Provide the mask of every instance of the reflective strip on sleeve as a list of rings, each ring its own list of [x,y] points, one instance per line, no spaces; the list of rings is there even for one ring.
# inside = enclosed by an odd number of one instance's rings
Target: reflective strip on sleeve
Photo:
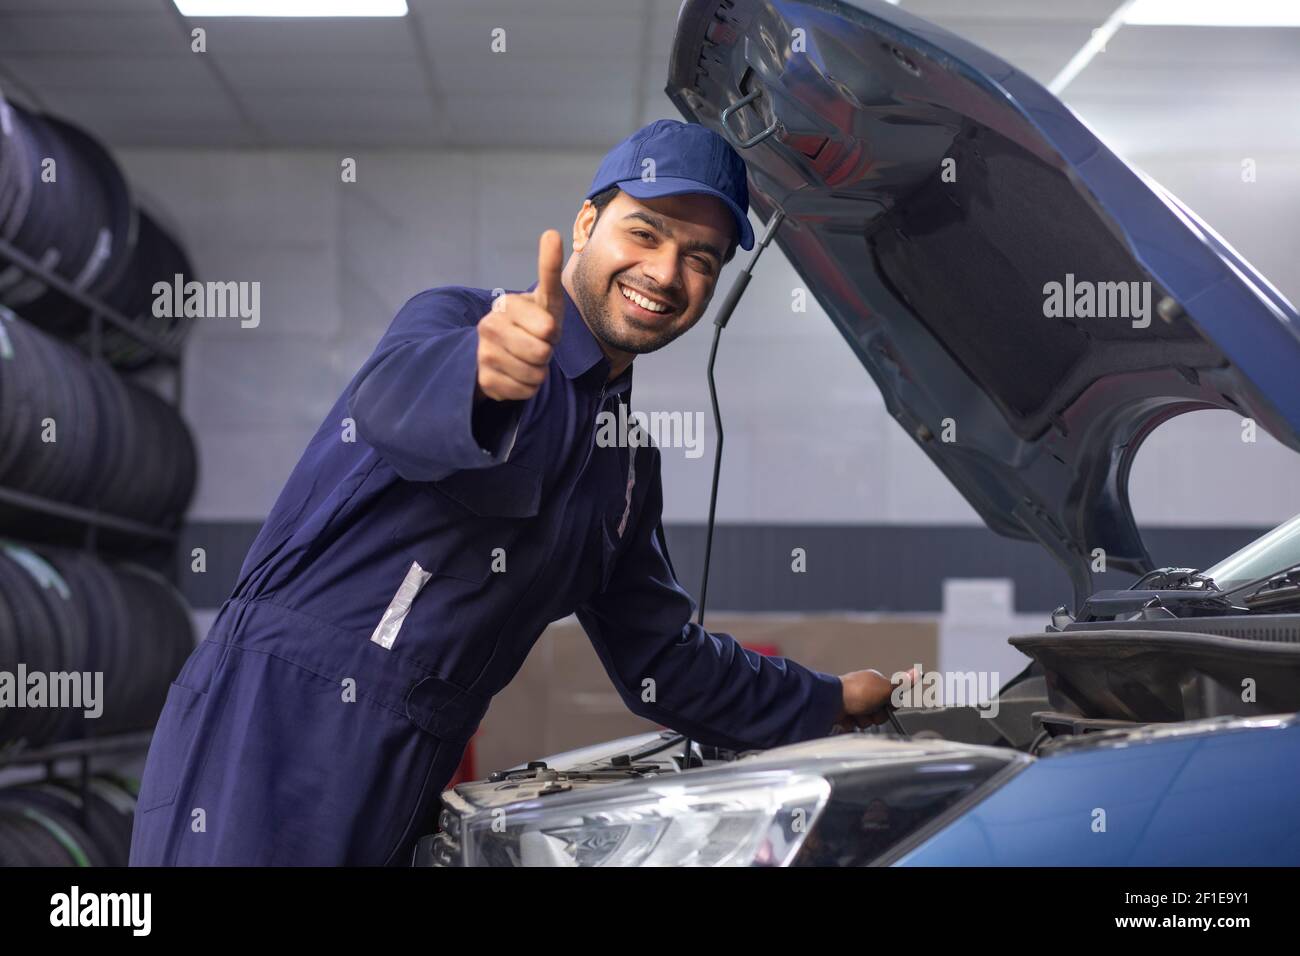
[[[416,596],[432,575],[426,571],[416,562],[412,562],[410,568],[372,635],[370,640],[387,649],[391,649]]]

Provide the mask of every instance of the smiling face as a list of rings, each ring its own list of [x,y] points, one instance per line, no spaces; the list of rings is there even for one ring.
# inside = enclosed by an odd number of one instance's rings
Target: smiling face
[[[728,207],[715,197],[704,194],[689,194],[640,200],[620,191],[600,212],[586,199],[574,224],[573,250],[563,274],[564,285],[618,372],[636,354],[656,351],[690,329],[701,318],[711,299],[724,258],[735,236],[735,222]]]

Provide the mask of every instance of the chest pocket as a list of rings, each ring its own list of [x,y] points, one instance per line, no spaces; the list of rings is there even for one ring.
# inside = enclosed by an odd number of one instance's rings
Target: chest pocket
[[[477,584],[504,564],[508,570],[514,547],[539,511],[543,476],[538,470],[517,463],[507,462],[490,468],[460,471],[437,482],[416,483],[393,533],[394,543],[412,556],[424,571],[435,576],[446,576]]]

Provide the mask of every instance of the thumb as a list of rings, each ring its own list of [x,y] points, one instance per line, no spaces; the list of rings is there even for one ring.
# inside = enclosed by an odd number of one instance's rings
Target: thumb
[[[563,244],[559,232],[550,228],[542,234],[539,241],[538,266],[538,284],[531,294],[534,302],[549,311],[558,321],[562,319],[564,311],[562,286],[560,277],[563,261]]]
[[[891,682],[892,686],[891,691],[891,703],[893,698],[893,692],[899,692],[906,691],[916,684],[919,678],[917,669],[914,665],[906,671],[895,675]]]

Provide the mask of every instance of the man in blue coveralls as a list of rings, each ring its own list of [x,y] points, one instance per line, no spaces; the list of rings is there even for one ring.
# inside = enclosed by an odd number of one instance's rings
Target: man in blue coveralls
[[[576,217],[568,262],[556,230],[541,235],[537,284],[519,294],[450,286],[424,291],[407,302],[308,445],[245,559],[234,591],[170,689],[140,781],[131,864],[409,864],[416,839],[432,829],[438,798],[495,693],[508,684],[547,624],[575,613],[629,709],[701,741],[735,749],[769,748],[883,720],[891,682],[872,669],[836,676],[746,650],[730,637],[691,623],[696,605],[675,579],[662,532],[659,450],[633,441],[596,441],[597,415],[629,400],[634,355],[659,349],[695,325],[711,300],[721,268],[738,246],[752,249],[745,166],[725,140],[703,127],[662,119],[638,131],[607,154]]]

